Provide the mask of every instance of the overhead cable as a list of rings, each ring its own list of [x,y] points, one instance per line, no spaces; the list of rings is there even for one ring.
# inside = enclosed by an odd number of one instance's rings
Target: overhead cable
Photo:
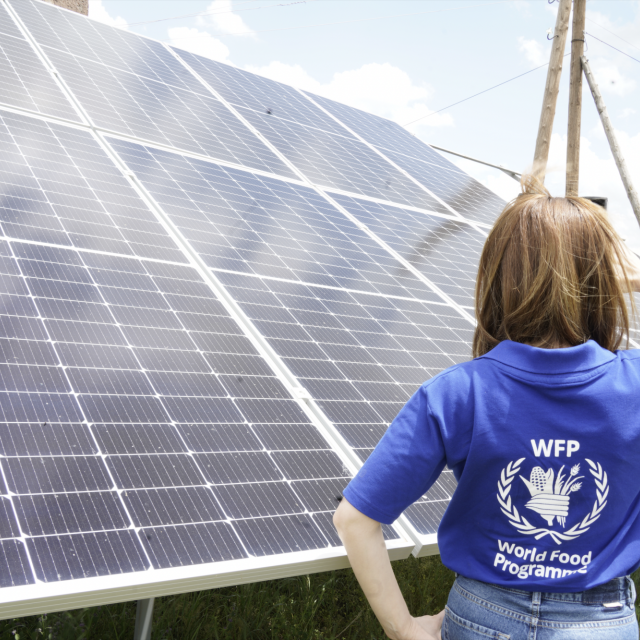
[[[621,37],[612,31],[608,29],[602,25],[589,18],[586,18],[587,21],[601,28],[620,40],[624,42],[628,45],[636,49],[640,50],[640,47],[637,46]]]
[[[445,110],[469,100],[508,83],[535,71],[548,66],[549,62],[531,69],[510,79],[488,88],[482,91],[435,111],[423,116],[401,126],[408,126],[418,121],[432,116]],[[571,55],[568,52],[564,57]]]
[[[609,47],[624,55],[637,62],[640,63],[640,59],[638,59],[617,48],[589,33],[585,31],[584,33],[590,37],[595,39]]]

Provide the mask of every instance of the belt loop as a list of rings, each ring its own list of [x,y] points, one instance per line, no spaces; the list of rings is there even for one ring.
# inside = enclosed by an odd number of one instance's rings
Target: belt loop
[[[626,576],[627,586],[628,587],[627,592],[627,602],[629,607],[633,609],[635,604],[636,596],[636,591],[634,582],[630,576]]]
[[[532,592],[531,614],[534,618],[538,618],[540,613],[540,606],[541,602],[542,592]]]

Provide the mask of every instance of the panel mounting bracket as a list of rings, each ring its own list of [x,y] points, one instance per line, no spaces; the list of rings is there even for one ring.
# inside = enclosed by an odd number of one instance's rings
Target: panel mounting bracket
[[[152,621],[153,615],[153,610],[155,598],[147,598],[149,599],[138,600],[137,605],[136,618],[134,636],[134,640],[150,640],[151,636]]]

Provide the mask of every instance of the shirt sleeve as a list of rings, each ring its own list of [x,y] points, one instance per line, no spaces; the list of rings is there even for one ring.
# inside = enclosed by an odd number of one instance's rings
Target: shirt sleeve
[[[423,385],[411,398],[396,417],[366,462],[346,488],[343,495],[360,512],[381,523],[390,524],[409,506],[423,495],[439,476],[446,462],[445,448],[438,420],[429,407],[428,396],[429,385]]]

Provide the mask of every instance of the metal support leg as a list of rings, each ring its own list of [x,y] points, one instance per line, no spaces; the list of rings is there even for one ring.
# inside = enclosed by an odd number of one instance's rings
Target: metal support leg
[[[135,627],[134,640],[150,640],[151,634],[154,601],[154,597],[149,599],[141,600],[137,602],[136,622]]]

